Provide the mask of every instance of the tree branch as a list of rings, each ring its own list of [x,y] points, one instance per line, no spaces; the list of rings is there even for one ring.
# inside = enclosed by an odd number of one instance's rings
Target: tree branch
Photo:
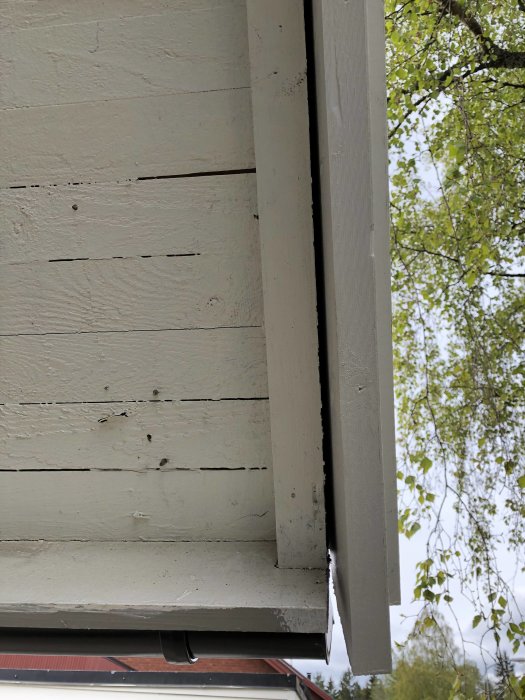
[[[525,273],[508,273],[504,272],[494,271],[491,270],[484,273],[492,276],[502,277],[513,278],[525,278]]]

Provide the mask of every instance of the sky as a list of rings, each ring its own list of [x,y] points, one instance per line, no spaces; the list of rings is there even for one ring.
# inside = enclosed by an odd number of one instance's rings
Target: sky
[[[413,601],[413,592],[416,563],[425,558],[425,548],[426,534],[424,526],[418,533],[409,540],[400,536],[400,564],[402,604],[391,608],[390,617],[392,643],[403,643],[412,628],[414,620],[422,603]],[[478,664],[482,673],[492,674],[493,669],[493,658],[488,654],[483,655],[480,651],[481,638],[485,630],[481,625],[475,629],[472,628],[472,620],[475,613],[470,605],[461,595],[458,584],[451,587],[455,600],[453,609],[457,622],[444,607],[443,611],[445,618],[452,628],[458,648],[463,648],[468,658]],[[300,660],[291,660],[291,663],[303,673],[320,673],[326,678],[338,679],[350,667],[340,620],[338,616],[335,597],[332,593],[332,605],[334,612],[334,625],[331,656],[329,665],[322,661]],[[502,573],[510,580],[514,577],[514,593],[521,608],[525,609],[525,575],[515,576],[515,558],[510,552],[501,551],[499,558]],[[515,662],[516,672],[525,673],[525,662]],[[486,639],[489,652],[493,651]],[[509,648],[509,656],[513,657]],[[521,653],[519,659],[525,655]]]

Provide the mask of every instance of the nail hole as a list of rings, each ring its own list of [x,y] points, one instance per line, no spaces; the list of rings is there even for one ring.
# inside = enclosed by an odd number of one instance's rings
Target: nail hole
[[[159,395],[159,391],[158,389],[154,389],[152,392],[153,396],[157,396]]]
[[[78,203],[77,205],[76,203],[72,205],[72,209],[75,211],[79,210],[78,209]]]
[[[152,436],[151,434],[147,434],[147,437],[146,435],[148,442],[150,442],[152,441]]]
[[[166,458],[162,458],[159,463],[159,466],[164,466],[170,461]]]

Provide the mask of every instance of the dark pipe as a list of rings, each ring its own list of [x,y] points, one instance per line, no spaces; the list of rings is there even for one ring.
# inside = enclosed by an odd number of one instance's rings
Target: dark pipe
[[[254,658],[326,658],[326,638],[325,634],[275,633],[257,633],[187,632],[190,649],[196,657],[212,657],[233,658],[237,657]]]
[[[0,653],[9,654],[73,655],[92,656],[163,656],[172,663],[193,663],[199,657],[276,658],[306,658],[327,659],[327,642],[325,634],[265,633],[157,631],[78,630],[46,629],[0,628]]]

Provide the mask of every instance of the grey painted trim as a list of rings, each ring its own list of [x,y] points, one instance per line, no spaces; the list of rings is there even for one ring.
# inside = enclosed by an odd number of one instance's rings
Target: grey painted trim
[[[326,566],[327,552],[326,546],[321,414],[312,202],[304,14],[303,0],[247,0],[248,29],[261,256],[275,502],[276,534],[279,566],[287,568],[321,568]]]
[[[334,577],[339,609],[353,671],[357,674],[387,671],[391,669],[389,602],[399,598],[393,412],[388,237],[387,153],[385,135],[383,9],[381,0],[313,0],[316,78],[327,339],[335,515]]]

